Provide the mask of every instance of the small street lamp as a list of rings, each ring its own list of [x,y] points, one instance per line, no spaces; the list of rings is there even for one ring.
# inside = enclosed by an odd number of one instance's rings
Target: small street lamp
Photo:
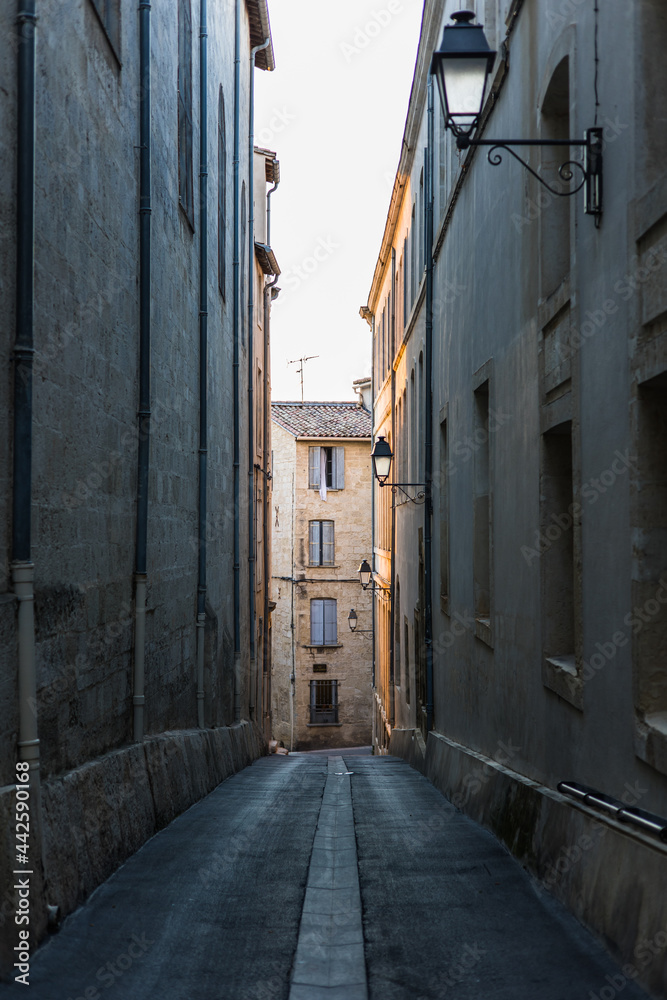
[[[440,49],[433,53],[431,72],[436,78],[446,124],[457,138],[467,136],[476,128],[483,105],[488,78],[494,63],[496,52],[491,50],[481,25],[472,24],[475,14],[466,10],[451,14],[454,24],[445,26]]]
[[[358,634],[373,635],[373,629],[366,630],[362,629],[357,631],[357,623],[358,621],[356,611],[353,609],[351,609],[348,618],[348,624],[351,631]]]
[[[389,476],[393,454],[389,445],[384,436],[379,436],[376,442],[371,456],[372,458],[375,476],[381,486],[384,486]]]
[[[372,573],[371,567],[365,558],[361,563],[358,571],[362,588],[366,590],[370,584]]]
[[[388,484],[395,495],[399,488],[408,500],[416,504],[422,504],[428,496],[428,489],[424,483],[387,483],[390,472],[393,455],[390,446],[383,436],[379,436],[371,454],[375,476],[381,488]],[[404,487],[418,488],[419,492],[413,497],[407,493]]]
[[[603,129],[598,127],[586,129],[584,139],[549,140],[545,139],[491,140],[470,138],[478,126],[496,53],[490,49],[481,24],[473,24],[474,12],[460,11],[452,15],[453,24],[445,25],[441,46],[433,53],[430,71],[436,78],[445,121],[445,128],[453,132],[458,149],[465,150],[472,146],[490,146],[487,157],[490,165],[497,166],[503,161],[499,150],[506,151],[523,166],[554,196],[569,197],[583,189],[585,195],[584,212],[595,216],[598,226],[602,212],[602,161]],[[578,171],[578,180],[566,190],[560,190],[550,185],[514,151],[513,146],[548,146],[583,147],[585,161],[568,160],[557,169],[559,176],[568,185]]]

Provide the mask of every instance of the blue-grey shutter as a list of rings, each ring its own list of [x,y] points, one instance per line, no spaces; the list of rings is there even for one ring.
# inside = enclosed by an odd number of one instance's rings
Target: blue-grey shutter
[[[324,616],[323,601],[319,599],[315,600],[311,600],[311,645],[325,645],[324,634]]]
[[[323,600],[324,610],[324,644],[329,645],[333,645],[337,643],[337,600]]]
[[[344,452],[345,450],[343,446],[337,446],[332,449],[333,453],[333,474],[332,476],[333,488],[338,489],[344,489],[345,484],[344,471]]]
[[[318,489],[320,488],[320,446],[311,446],[309,449],[309,488]]]
[[[309,559],[310,565],[320,565],[320,536],[321,522],[312,520],[309,524]]]
[[[322,565],[329,566],[333,566],[335,562],[334,553],[334,521],[321,521],[322,537]]]

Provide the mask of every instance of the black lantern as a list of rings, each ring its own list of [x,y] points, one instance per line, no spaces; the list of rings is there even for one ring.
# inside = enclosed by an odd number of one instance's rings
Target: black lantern
[[[354,632],[357,626],[357,615],[354,609],[351,609],[348,618],[348,624],[351,631]]]
[[[489,46],[481,25],[472,24],[475,14],[466,10],[452,14],[453,24],[445,26],[441,46],[432,56],[431,73],[436,76],[440,98],[445,118],[445,127],[450,129],[457,138],[470,136],[477,125],[484,101],[488,78],[492,70],[496,54]]]
[[[358,571],[359,573],[360,581],[363,589],[367,589],[370,583],[372,572],[371,567],[365,558],[361,563]]]
[[[373,461],[375,475],[380,485],[384,485],[389,477],[393,454],[389,445],[383,436],[379,436],[377,440],[371,456]]]

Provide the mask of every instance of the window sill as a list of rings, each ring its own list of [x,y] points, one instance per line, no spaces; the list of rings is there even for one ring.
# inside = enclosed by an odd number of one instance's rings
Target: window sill
[[[335,649],[344,647],[342,643],[338,643],[334,644],[319,645],[313,644],[304,644],[303,648],[309,649],[322,650],[322,651],[327,650]]]
[[[542,680],[545,687],[552,691],[581,712],[584,708],[583,697],[583,681],[576,668],[576,659],[574,654],[564,654],[559,656],[555,655],[544,657],[542,668]]]
[[[667,711],[657,713],[651,713],[643,717],[635,716],[634,748],[636,756],[661,773],[667,775]]]
[[[344,723],[328,723],[321,722],[317,723],[306,723],[307,728],[322,728],[341,727]]]
[[[306,564],[308,569],[319,569],[319,568],[331,570],[332,569],[337,569],[341,568],[341,564],[310,564]]]
[[[486,618],[477,618],[475,621],[475,636],[492,649],[494,648],[493,638],[493,634],[490,623],[490,619]]]

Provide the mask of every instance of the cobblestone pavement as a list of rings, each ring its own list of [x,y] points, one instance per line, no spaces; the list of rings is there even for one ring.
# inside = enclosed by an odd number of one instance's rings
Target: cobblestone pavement
[[[26,996],[36,1000],[443,1000],[602,1000],[618,993],[626,1000],[647,996],[624,977],[602,947],[528,876],[491,835],[457,812],[424,777],[394,757],[373,757],[357,750],[267,757],[234,776],[156,835],[92,896],[31,959],[30,986],[0,985],[0,1000]]]

